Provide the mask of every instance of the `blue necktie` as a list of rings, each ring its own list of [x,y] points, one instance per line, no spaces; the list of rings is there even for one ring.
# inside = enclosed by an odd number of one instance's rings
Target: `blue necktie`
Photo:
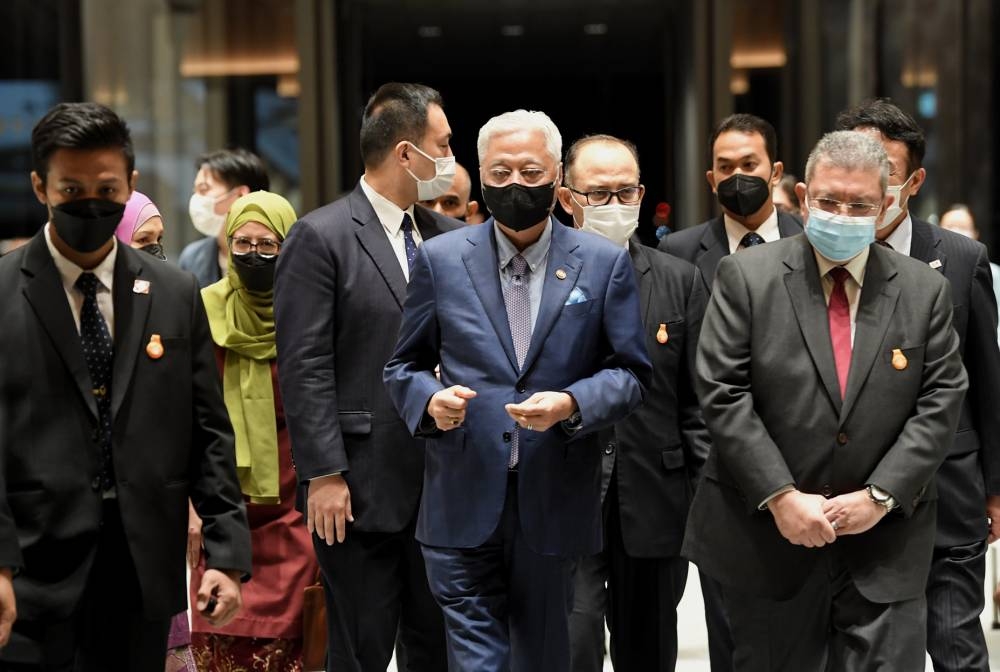
[[[524,257],[519,254],[511,259],[507,267],[510,277],[503,289],[505,304],[515,352],[519,368],[523,366],[531,338],[531,314],[529,286],[530,270]],[[511,450],[508,466],[512,469],[517,466],[519,459],[519,440],[520,426],[515,423],[511,444]]]
[[[81,274],[75,284],[76,288],[83,294],[84,300],[80,317],[81,343],[91,380],[92,388],[99,414],[99,428],[95,434],[101,449],[101,485],[105,492],[111,490],[115,483],[112,452],[111,390],[113,354],[113,342],[106,323],[98,308],[96,297],[99,281],[93,273],[86,272]]]
[[[415,259],[417,248],[413,235],[413,223],[409,213],[404,213],[404,216],[401,227],[404,235],[404,240],[406,256],[408,267],[408,271],[412,271],[413,266]]]
[[[748,232],[741,240],[739,244],[739,249],[745,249],[762,244],[766,243],[762,236],[755,232]]]

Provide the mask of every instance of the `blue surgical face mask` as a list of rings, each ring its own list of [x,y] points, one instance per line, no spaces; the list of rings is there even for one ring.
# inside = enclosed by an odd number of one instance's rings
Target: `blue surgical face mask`
[[[804,232],[812,246],[824,257],[834,262],[843,263],[853,259],[875,240],[875,224],[877,216],[854,217],[827,212],[810,206]]]

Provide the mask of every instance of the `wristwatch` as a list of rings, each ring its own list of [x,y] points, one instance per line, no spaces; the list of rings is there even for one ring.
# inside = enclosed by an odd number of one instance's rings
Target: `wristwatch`
[[[884,507],[887,513],[890,512],[897,507],[897,503],[894,497],[884,490],[875,485],[868,485],[866,489],[872,501]]]

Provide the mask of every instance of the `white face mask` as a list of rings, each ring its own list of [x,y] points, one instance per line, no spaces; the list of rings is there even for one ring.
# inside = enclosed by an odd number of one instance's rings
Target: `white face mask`
[[[233,189],[218,197],[193,193],[189,201],[189,215],[194,226],[203,236],[216,237],[226,222],[226,214],[216,214],[215,205],[229,196]]]
[[[901,201],[901,190],[912,180],[915,173],[911,173],[905,182],[900,185],[887,187],[887,195],[893,196],[893,203],[886,209],[884,218],[877,228],[879,230],[883,229],[890,225],[901,213],[903,209],[903,205]]]
[[[434,158],[422,151],[410,141],[410,146],[421,155],[435,163],[435,177],[423,181],[407,168],[407,171],[417,184],[417,199],[421,201],[433,200],[446,193],[452,184],[456,171],[456,161],[454,156],[450,156]]]
[[[582,230],[596,233],[608,239],[619,246],[625,246],[638,226],[640,204],[633,204],[609,203],[602,206],[582,206],[583,218]]]

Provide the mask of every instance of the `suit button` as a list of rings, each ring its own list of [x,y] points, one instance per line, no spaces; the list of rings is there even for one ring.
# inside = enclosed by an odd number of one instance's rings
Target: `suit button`
[[[525,393],[526,391],[526,387],[523,383],[519,383],[516,387],[517,392],[520,393]]]
[[[841,445],[846,445],[848,442],[848,436],[845,432],[840,432],[837,436],[837,443]]]
[[[92,480],[91,485],[93,492],[97,492],[101,490],[101,481],[100,477],[94,477]]]
[[[824,485],[821,490],[821,495],[827,498],[831,497],[833,493],[833,488],[829,485]]]
[[[610,455],[614,453],[616,447],[614,442],[609,442],[605,448],[604,452],[606,455]]]
[[[512,439],[511,432],[504,432],[502,436],[502,438],[505,443],[509,443]]]

